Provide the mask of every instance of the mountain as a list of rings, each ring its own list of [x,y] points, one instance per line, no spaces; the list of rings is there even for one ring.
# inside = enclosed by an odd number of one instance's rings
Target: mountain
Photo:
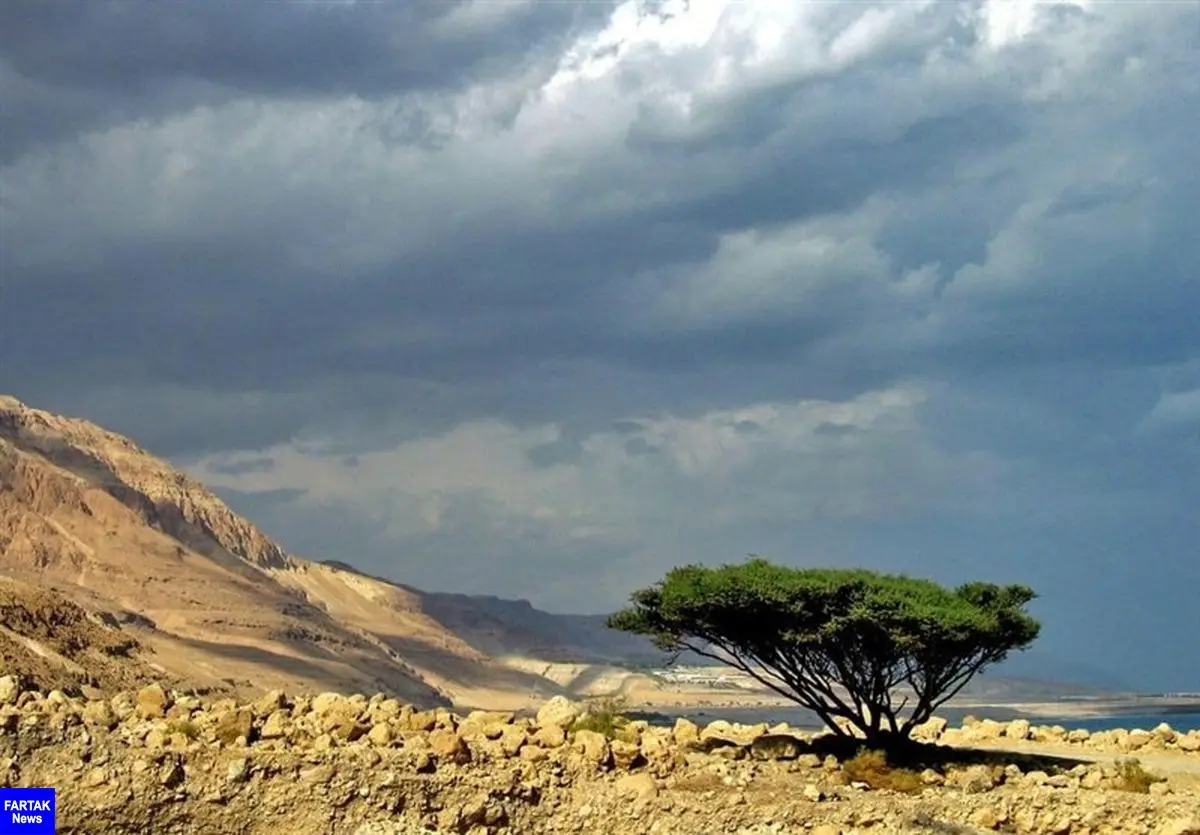
[[[663,663],[666,657],[649,639],[607,628],[605,615],[556,614],[537,609],[527,600],[511,600],[494,596],[424,591],[363,573],[345,563],[329,560],[322,564],[341,571],[352,572],[370,580],[394,585],[419,599],[422,610],[477,650],[493,657],[531,658],[554,663],[573,664],[612,664],[643,665]]]
[[[122,629],[170,675],[204,687],[381,690],[418,703],[440,704],[481,699],[493,691],[545,691],[547,682],[493,660],[425,612],[421,593],[341,567],[308,561],[289,554],[203,486],[125,438],[84,421],[36,410],[10,397],[0,396],[0,574],[50,594]]]
[[[1028,650],[1011,656],[992,670],[990,676],[1042,682],[1050,682],[1083,690],[1130,693],[1136,689],[1111,671],[1054,654],[1035,650]]]

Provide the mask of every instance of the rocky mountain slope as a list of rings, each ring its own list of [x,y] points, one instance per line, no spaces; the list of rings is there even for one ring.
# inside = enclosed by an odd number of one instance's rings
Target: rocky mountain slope
[[[125,438],[85,421],[53,415],[0,395],[0,574],[36,587],[11,587],[53,595],[115,625],[149,652],[168,674],[203,687],[382,690],[419,703],[468,702],[486,692],[545,690],[546,681],[498,663],[425,612],[421,593],[338,566],[308,561],[288,554],[203,486]]]
[[[58,687],[73,693],[101,692],[171,679],[164,668],[156,663],[154,654],[114,621],[90,612],[60,594],[5,578],[0,578],[0,669],[28,685],[45,688]]]
[[[398,587],[418,600],[421,609],[477,650],[493,657],[531,658],[549,662],[596,664],[662,663],[666,656],[655,648],[648,638],[608,629],[605,615],[556,614],[537,609],[527,600],[511,600],[494,596],[424,591],[402,584],[364,574],[351,566],[335,561],[324,561],[324,565]]]

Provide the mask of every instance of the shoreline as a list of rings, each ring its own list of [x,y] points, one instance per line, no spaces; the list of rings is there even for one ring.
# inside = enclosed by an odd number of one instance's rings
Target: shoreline
[[[1200,715],[1200,700],[1169,700],[1120,699],[1084,703],[1072,702],[1016,702],[974,701],[952,702],[941,707],[934,715],[959,725],[966,716],[1004,721],[1027,719],[1036,724],[1067,724],[1073,721],[1086,722],[1092,720],[1119,719],[1124,716],[1135,717],[1151,717],[1171,725],[1171,716]],[[697,701],[669,700],[665,703],[648,703],[628,704],[628,714],[651,720],[671,721],[681,716],[693,719],[742,719],[771,722],[773,715],[795,727],[815,729],[824,727],[819,718],[794,703],[779,700],[768,703],[740,701]]]

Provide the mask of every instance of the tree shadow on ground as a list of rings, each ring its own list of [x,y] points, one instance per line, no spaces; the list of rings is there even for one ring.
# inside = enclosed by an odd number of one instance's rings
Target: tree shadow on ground
[[[801,753],[811,753],[823,757],[831,755],[843,762],[866,750],[876,749],[884,752],[891,766],[919,770],[928,768],[941,772],[952,766],[984,765],[990,767],[1016,765],[1024,771],[1042,770],[1050,774],[1069,770],[1079,765],[1088,765],[1092,761],[1072,757],[995,749],[955,747],[910,740],[884,745],[872,746],[857,738],[848,738],[827,734],[800,743]]]

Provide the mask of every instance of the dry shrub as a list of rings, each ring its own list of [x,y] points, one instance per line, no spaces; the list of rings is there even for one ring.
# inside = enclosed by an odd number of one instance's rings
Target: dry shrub
[[[1166,778],[1147,771],[1136,758],[1132,758],[1117,761],[1117,773],[1113,786],[1118,790],[1136,793],[1149,794],[1150,786],[1156,783],[1164,782]]]
[[[724,782],[720,776],[711,772],[688,774],[677,779],[673,786],[675,791],[696,793],[730,791],[730,786]]]
[[[179,719],[168,722],[166,730],[167,734],[173,734],[178,733],[192,740],[196,739],[200,735],[199,727],[193,722],[189,720],[182,720]]]
[[[843,779],[848,783],[862,782],[875,790],[885,789],[902,793],[912,794],[921,792],[924,786],[919,774],[912,770],[892,767],[888,764],[886,754],[880,751],[864,750],[842,764]]]

